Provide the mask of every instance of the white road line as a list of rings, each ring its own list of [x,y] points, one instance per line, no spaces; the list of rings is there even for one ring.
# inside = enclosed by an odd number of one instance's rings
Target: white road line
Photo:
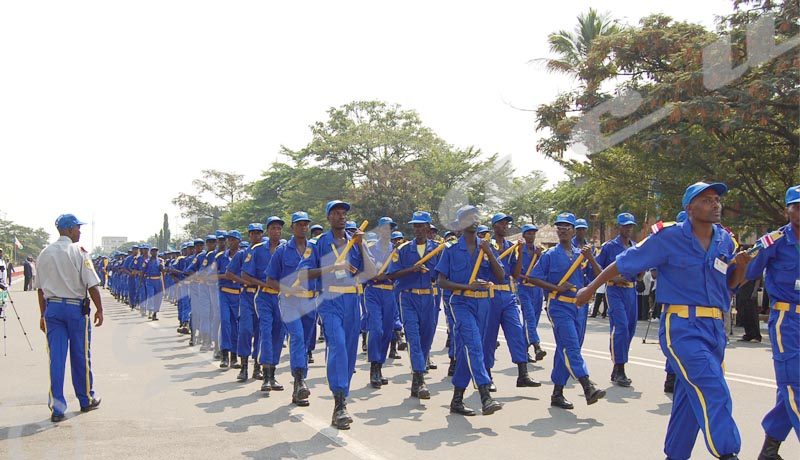
[[[377,451],[358,441],[352,437],[333,427],[307,412],[303,412],[294,408],[290,410],[290,418],[303,423],[324,436],[332,442],[346,450],[359,459],[368,460],[387,460],[387,457],[380,455]]]

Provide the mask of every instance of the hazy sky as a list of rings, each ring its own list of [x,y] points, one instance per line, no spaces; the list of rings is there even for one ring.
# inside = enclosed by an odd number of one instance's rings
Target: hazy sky
[[[715,16],[731,12],[732,0],[650,2],[638,0],[541,2],[406,1],[402,2],[350,1],[269,2],[147,1],[32,1],[0,3],[0,143],[5,197],[0,203],[0,217],[28,227],[47,229],[55,236],[54,219],[67,211],[90,223],[83,230],[83,245],[99,245],[101,236],[126,236],[131,240],[142,240],[159,231],[165,211],[175,235],[183,221],[171,201],[179,192],[189,192],[204,168],[241,173],[251,182],[276,159],[281,144],[296,150],[310,141],[309,124],[326,118],[326,109],[356,100],[378,99],[417,111],[425,124],[452,145],[512,156],[518,176],[541,169],[552,182],[564,176],[561,168],[535,151],[534,113],[513,108],[532,109],[575,85],[568,77],[550,74],[528,60],[549,56],[546,38],[550,32],[575,27],[576,16],[592,6],[630,24],[655,11],[712,27]]]

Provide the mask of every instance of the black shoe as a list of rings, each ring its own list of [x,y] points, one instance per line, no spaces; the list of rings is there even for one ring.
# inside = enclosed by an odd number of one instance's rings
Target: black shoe
[[[396,330],[395,332],[394,330],[394,335],[397,345],[397,349],[401,351],[405,351],[407,347],[407,343],[402,332],[403,331]]]
[[[51,422],[56,423],[58,423],[62,421],[66,418],[64,414],[52,414],[51,417]]]
[[[438,365],[437,365],[431,361],[430,356],[427,361],[427,368],[430,369],[434,370],[438,369]]]
[[[430,391],[427,387],[424,381],[424,377],[422,372],[413,372],[412,379],[411,396],[421,399],[430,399]]]
[[[361,348],[362,352],[367,352],[367,333],[365,332],[361,332]]]
[[[264,374],[262,368],[262,366],[256,362],[254,362],[253,369],[253,373],[252,375],[253,379],[258,380],[263,380],[264,378]]]
[[[487,372],[491,381],[489,385],[488,386],[488,391],[493,392],[497,392],[497,388],[493,381],[492,375],[490,369],[487,369]]]
[[[377,368],[381,364],[377,362],[371,362],[370,371],[370,385],[374,388],[381,388],[382,384]]]
[[[483,385],[478,388],[481,399],[482,407],[482,411],[483,415],[490,415],[497,411],[502,409],[502,404],[499,402],[494,400],[490,395],[489,385]]]
[[[596,403],[599,399],[603,398],[606,394],[604,390],[598,389],[595,386],[590,380],[588,376],[585,376],[578,379],[581,384],[588,405]]]
[[[335,405],[332,418],[332,425],[341,430],[345,430],[350,429],[350,424],[354,421],[347,412],[346,407],[346,402],[344,392],[339,391],[334,394]]]
[[[758,460],[783,460],[781,456],[778,453],[779,448],[781,443],[782,442],[768,435],[765,435],[765,440],[761,450],[758,457]]]
[[[455,371],[456,362],[454,358],[450,358],[450,362],[448,367],[447,376],[451,377],[454,375]]]
[[[456,414],[467,416],[473,416],[477,413],[472,409],[469,408],[464,405],[463,400],[465,389],[456,387],[454,390],[454,394],[450,406],[450,412]]]
[[[397,344],[395,340],[392,340],[390,347],[389,358],[394,359],[401,359],[401,357],[397,352]]]
[[[574,405],[569,401],[564,398],[563,393],[563,386],[559,385],[555,385],[553,392],[551,396],[551,406],[569,410],[574,409]]]
[[[531,352],[527,352],[527,362],[530,363],[534,363],[536,362],[535,358],[532,357],[530,353]]]
[[[540,344],[538,343],[534,343],[533,346],[534,346],[535,356],[536,361],[542,361],[547,354],[547,352],[541,348]]]
[[[155,313],[152,316],[152,321],[158,321],[159,319]]]
[[[97,399],[93,398],[88,406],[80,408],[80,411],[86,413],[84,412],[89,412],[98,408],[101,402],[101,399]]]
[[[632,383],[631,379],[627,378],[624,368],[624,364],[614,364],[614,370],[612,371],[611,382],[621,387],[630,387]]]
[[[248,357],[241,357],[241,370],[239,374],[237,375],[236,379],[239,381],[243,382],[248,380]]]
[[[527,367],[527,363],[518,363],[518,376],[516,384],[517,387],[540,387],[542,384],[539,382],[530,378]]]
[[[667,373],[667,375],[664,384],[664,392],[667,393],[673,393],[674,391],[675,382],[676,378],[676,374],[672,373]]]
[[[226,369],[230,367],[229,357],[229,353],[226,349],[221,352],[221,359],[219,367],[223,369]]]
[[[307,357],[307,362],[308,364],[312,364],[315,362],[313,356],[312,352],[308,352]]]
[[[298,368],[293,370],[292,373],[294,377],[292,399],[292,403],[303,408],[309,406],[308,396],[310,396],[310,392],[303,378],[303,369]]]

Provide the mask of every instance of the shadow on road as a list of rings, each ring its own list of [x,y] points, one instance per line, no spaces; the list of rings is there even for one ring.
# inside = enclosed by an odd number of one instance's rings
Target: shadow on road
[[[558,433],[577,434],[595,427],[600,427],[604,425],[593,418],[580,419],[571,411],[551,407],[548,409],[549,417],[537,419],[524,426],[521,425],[511,426],[512,429],[530,432],[535,437],[551,437]]]
[[[485,428],[475,429],[469,421],[469,417],[451,414],[446,417],[447,421],[447,427],[421,432],[417,435],[412,435],[401,437],[405,441],[415,445],[416,450],[425,451],[432,451],[444,447],[453,447],[477,441],[484,437],[489,436],[494,437],[498,435],[495,431],[490,428]]]

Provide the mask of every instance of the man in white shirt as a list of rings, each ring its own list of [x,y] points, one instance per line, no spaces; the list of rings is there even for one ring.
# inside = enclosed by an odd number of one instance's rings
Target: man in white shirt
[[[103,322],[103,309],[98,286],[100,282],[88,253],[77,244],[81,237],[80,226],[85,224],[71,214],[61,214],[55,223],[60,235],[59,239],[42,250],[37,260],[38,275],[35,281],[41,313],[40,328],[47,336],[50,367],[50,385],[49,406],[51,410],[51,421],[55,423],[64,420],[67,406],[63,391],[66,357],[69,350],[73,385],[83,413],[96,409],[100,403],[100,399],[94,396],[90,357],[91,330],[89,296],[96,307],[94,323],[98,328]]]

